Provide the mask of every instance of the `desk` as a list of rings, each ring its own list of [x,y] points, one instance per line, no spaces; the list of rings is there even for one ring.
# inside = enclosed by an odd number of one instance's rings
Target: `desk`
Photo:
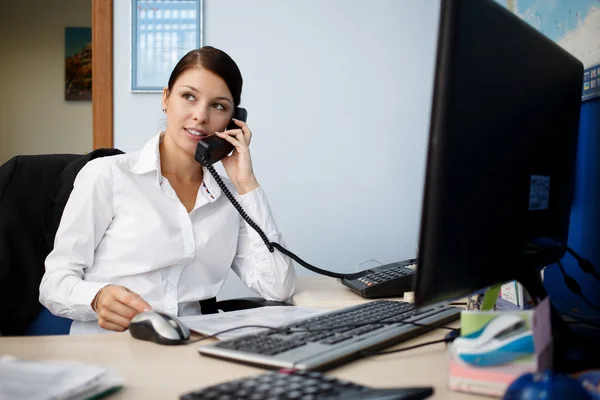
[[[97,335],[29,337],[0,337],[0,354],[7,354],[24,359],[56,359],[75,360],[113,366],[125,381],[125,387],[109,399],[178,399],[179,395],[196,389],[234,379],[260,374],[266,370],[211,358],[200,356],[196,350],[203,342],[182,346],[163,346],[131,338],[128,332]],[[447,374],[446,347],[442,343],[400,353],[368,358],[343,365],[328,372],[336,377],[375,387],[406,386],[434,386],[436,394],[431,398],[442,399],[489,399],[484,397],[446,390]],[[296,292],[292,300],[297,306],[329,308],[338,308],[362,303],[366,301],[353,293],[334,279],[325,277],[299,277]],[[404,346],[441,338],[448,331],[436,330],[399,345]]]

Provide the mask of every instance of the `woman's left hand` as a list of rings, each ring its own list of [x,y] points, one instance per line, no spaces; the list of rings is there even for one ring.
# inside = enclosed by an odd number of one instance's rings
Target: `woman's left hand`
[[[240,128],[216,133],[216,135],[230,142],[235,148],[232,154],[222,159],[221,161],[229,178],[235,186],[239,194],[242,195],[255,189],[260,186],[255,176],[253,170],[249,146],[251,140],[252,134],[245,122],[240,120],[234,119],[235,124]]]

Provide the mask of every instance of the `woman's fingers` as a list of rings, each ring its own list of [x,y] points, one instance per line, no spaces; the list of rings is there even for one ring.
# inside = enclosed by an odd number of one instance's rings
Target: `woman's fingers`
[[[98,325],[102,328],[106,330],[114,331],[118,332],[122,332],[126,330],[127,329],[121,326],[105,320],[99,320],[99,321]]]
[[[114,285],[104,287],[99,293],[97,303],[98,323],[102,328],[110,330],[122,331],[128,328],[133,317],[143,311],[151,310],[151,306],[136,293],[122,286]]]
[[[227,130],[223,132],[216,132],[217,135],[227,140],[235,146],[239,143],[241,145],[249,146],[252,137],[252,133],[246,123],[240,120],[234,118],[233,120],[240,129],[235,129]],[[227,136],[235,138],[237,140],[237,144],[228,139]]]
[[[252,133],[247,124],[243,121],[233,118],[234,123],[241,128],[242,132],[244,136],[248,141],[248,145],[249,144],[252,136]]]
[[[123,290],[118,291],[115,295],[116,299],[121,303],[139,312],[142,312],[147,310],[151,310],[152,308],[143,298],[136,293],[131,291],[125,287],[121,287]]]
[[[140,313],[137,310],[119,302],[116,301],[108,305],[106,309],[110,312],[122,317],[128,321],[129,321],[136,315]],[[122,325],[127,327],[129,323],[127,321],[127,325]],[[119,321],[112,321],[115,322]]]
[[[216,135],[226,140],[233,145],[236,149],[240,147],[248,147],[242,131],[238,129],[234,130],[231,130],[223,132],[217,132]]]
[[[121,314],[114,312],[107,308],[102,308],[98,314],[99,318],[99,325],[103,328],[102,323],[107,324],[115,325],[119,327],[123,330],[128,328],[130,324],[131,319]]]

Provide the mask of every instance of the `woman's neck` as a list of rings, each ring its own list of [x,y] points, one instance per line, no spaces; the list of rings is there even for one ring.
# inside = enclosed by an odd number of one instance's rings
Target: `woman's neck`
[[[163,139],[159,146],[161,169],[163,176],[168,176],[175,179],[180,182],[201,182],[203,178],[203,173],[201,165],[191,156],[176,146],[172,141],[168,135],[164,135]]]

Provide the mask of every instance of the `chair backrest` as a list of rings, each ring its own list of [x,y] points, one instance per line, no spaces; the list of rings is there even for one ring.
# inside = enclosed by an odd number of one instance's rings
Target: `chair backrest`
[[[24,335],[42,309],[39,299],[39,285],[45,269],[44,264],[46,258],[53,247],[54,238],[64,207],[72,189],[74,180],[80,169],[90,160],[99,157],[121,154],[119,149],[99,149],[85,155],[65,154],[22,156],[17,156],[0,166],[0,332],[4,335]]]

